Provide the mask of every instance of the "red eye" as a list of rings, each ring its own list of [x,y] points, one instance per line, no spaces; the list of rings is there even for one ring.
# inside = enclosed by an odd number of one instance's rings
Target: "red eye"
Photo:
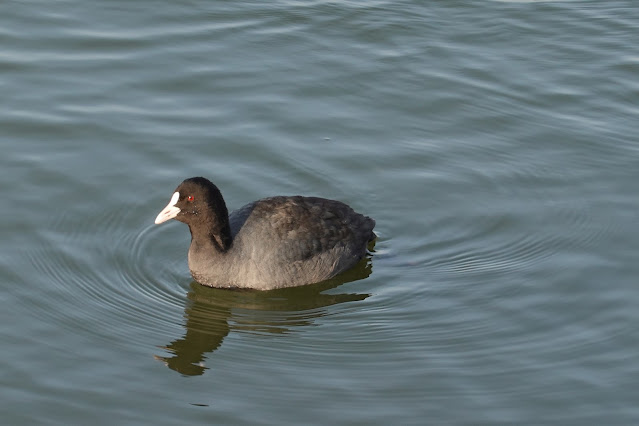
[[[190,194],[187,198],[188,201],[190,202],[194,201],[194,197],[191,195]]]

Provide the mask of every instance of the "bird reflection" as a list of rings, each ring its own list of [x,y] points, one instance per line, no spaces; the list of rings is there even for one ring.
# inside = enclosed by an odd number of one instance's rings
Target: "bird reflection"
[[[362,279],[368,277],[372,271],[371,259],[368,255],[353,268],[334,278],[317,284],[268,291],[232,290],[211,288],[192,281],[187,297],[188,301],[185,310],[186,332],[182,338],[175,340],[163,348],[174,356],[168,357],[154,356],[172,369],[186,376],[202,375],[207,369],[205,365],[206,354],[214,351],[220,347],[225,337],[233,330],[237,330],[283,334],[289,332],[291,328],[309,325],[317,318],[327,314],[325,307],[345,302],[365,300],[371,294],[324,294],[323,292],[345,283]]]

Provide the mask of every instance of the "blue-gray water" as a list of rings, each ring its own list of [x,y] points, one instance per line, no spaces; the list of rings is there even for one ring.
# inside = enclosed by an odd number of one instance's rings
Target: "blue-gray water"
[[[85,2],[69,1],[11,1],[0,4],[0,107],[1,189],[0,254],[1,416],[3,424],[179,425],[204,424],[498,424],[627,425],[639,423],[639,226],[639,7],[634,0],[539,2],[460,1],[274,2],[134,1]],[[344,277],[319,285],[270,293],[220,291],[193,284],[185,261],[190,236],[184,224],[152,225],[182,178],[203,174],[219,185],[231,209],[269,195],[304,194],[339,199],[377,220],[378,240],[372,257]]]

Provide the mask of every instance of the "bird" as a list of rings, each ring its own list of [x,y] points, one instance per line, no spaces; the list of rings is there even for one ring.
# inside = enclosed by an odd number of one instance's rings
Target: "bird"
[[[377,237],[373,230],[376,220],[358,213],[343,202],[323,198],[302,196],[277,196],[260,199],[245,205],[229,214],[226,204],[218,187],[205,177],[193,177],[185,180],[176,188],[168,204],[156,217],[155,223],[160,224],[173,218],[188,225],[191,235],[191,241],[188,253],[188,264],[191,275],[196,282],[210,287],[267,290],[311,284],[329,279],[353,267],[366,255],[368,244]]]

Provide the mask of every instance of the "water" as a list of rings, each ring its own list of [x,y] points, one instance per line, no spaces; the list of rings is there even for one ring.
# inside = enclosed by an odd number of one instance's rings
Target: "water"
[[[639,369],[638,259],[639,103],[639,9],[633,1],[581,2],[294,2],[68,2],[10,2],[0,6],[0,126],[2,209],[0,257],[0,327],[3,345],[1,412],[4,424],[576,424],[637,424]],[[315,286],[263,293],[206,289],[191,281],[186,263],[189,232],[178,222],[155,227],[153,220],[182,178],[203,174],[218,184],[231,208],[270,194],[307,194],[339,199],[377,220],[378,241],[371,256],[343,277]]]

